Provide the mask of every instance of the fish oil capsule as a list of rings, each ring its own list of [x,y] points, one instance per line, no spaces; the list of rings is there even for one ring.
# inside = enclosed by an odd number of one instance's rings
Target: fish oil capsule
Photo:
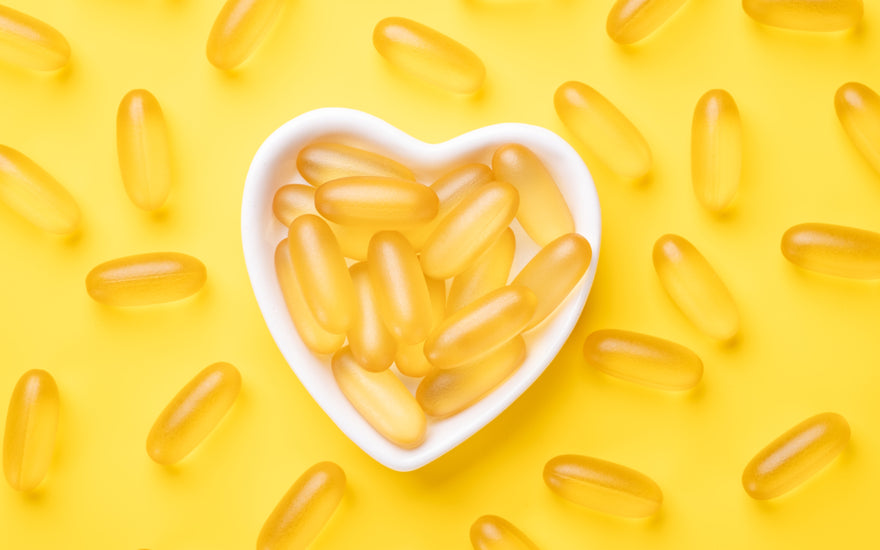
[[[86,277],[86,289],[90,296],[96,301],[113,306],[143,306],[179,300],[195,294],[205,283],[207,277],[205,265],[195,257],[173,252],[161,252],[128,256],[105,262],[92,269]]]
[[[692,143],[691,152],[693,189],[698,200],[705,208],[713,212],[721,212],[731,204],[739,188],[742,150],[741,124],[738,108],[732,96],[726,90],[711,90],[701,97],[695,109],[692,127]]]
[[[209,62],[219,69],[226,70],[233,69],[249,58],[274,24],[284,4],[284,0],[226,0],[213,25],[208,38],[206,52]]]
[[[48,232],[65,235],[74,233],[79,229],[81,215],[77,203],[67,190],[49,174],[29,158],[14,149],[0,145],[0,199],[34,225]]]
[[[781,248],[784,256],[793,263],[805,269],[836,276],[857,279],[880,279],[880,234],[861,229],[822,223],[807,223],[794,226],[787,230],[782,238]]]
[[[518,335],[530,321],[534,313],[537,300],[535,294],[526,287],[512,285],[503,287],[488,294],[449,316],[434,330],[425,342],[425,353],[430,362],[440,369],[454,368],[479,359],[488,355]]]
[[[166,202],[171,186],[170,156],[166,125],[160,105],[154,96],[148,91],[140,89],[131,91],[124,96],[119,106],[117,116],[117,149],[122,178],[128,196],[137,207],[150,211],[158,209]]]
[[[760,451],[749,463],[743,472],[742,483],[747,493],[752,497],[759,500],[771,499],[783,495],[798,486],[817,473],[843,451],[850,438],[850,428],[846,420],[838,414],[829,412],[820,414],[807,419],[789,430]]]
[[[737,308],[727,288],[712,267],[690,242],[680,236],[668,234],[661,237],[656,241],[653,252],[653,263],[663,288],[686,317],[700,330],[711,337],[724,341],[732,339],[739,332],[739,316]]]
[[[743,8],[748,15],[760,23],[771,26],[795,30],[810,31],[837,31],[849,29],[857,25],[863,16],[863,0],[743,0]]]
[[[374,290],[370,278],[368,267],[366,263],[361,262],[353,265],[349,269],[356,293],[356,303],[354,319],[348,332],[348,339],[352,354],[361,366],[368,370],[377,372],[388,368],[394,360],[396,351],[396,341],[393,335],[387,329],[380,316]]]
[[[516,216],[528,235],[540,246],[544,246],[561,235],[574,232],[574,222],[567,204],[554,180],[540,159],[530,149],[518,144],[509,144],[498,148],[493,156],[492,163],[493,172],[498,179],[511,184],[517,189],[520,199],[519,208]]]
[[[619,330],[599,330],[589,335],[584,343],[583,352],[587,362],[606,374],[629,381],[665,390],[687,390],[697,385],[703,375],[703,363],[695,353],[685,347],[670,341],[639,333]]]
[[[0,58],[11,63],[30,69],[41,71],[52,71],[62,68],[68,63],[70,55],[70,47],[67,41],[61,33],[47,24],[26,14],[5,6],[0,6]]]
[[[343,470],[333,462],[321,462],[311,467],[298,478],[277,505],[264,524],[258,537],[257,550],[284,550],[305,549],[318,535],[335,512],[345,493],[346,485],[346,477]]]
[[[159,415],[148,434],[146,446],[148,455],[157,463],[167,465],[179,462],[195,449],[216,427],[234,403],[239,393],[241,385],[241,377],[239,371],[231,364],[219,362],[207,367],[200,372],[180,390]]]
[[[631,44],[641,40],[654,32],[679,10],[686,0],[617,0],[609,13],[606,24],[607,35],[619,44]]]
[[[348,346],[334,354],[331,365],[333,374],[341,391],[363,418],[386,439],[403,448],[415,448],[421,444],[425,436],[427,423],[425,415],[412,395],[390,369],[379,372],[370,372],[362,368],[354,358]]]
[[[880,97],[875,91],[861,83],[851,82],[840,87],[835,96],[835,109],[842,126],[852,142],[870,164],[876,172],[880,173]]]
[[[329,181],[346,177],[365,176],[387,177],[408,180],[415,180],[414,174],[405,166],[384,156],[372,152],[338,143],[319,143],[306,146],[297,155],[296,164],[298,171],[307,182],[316,187],[320,186]]]
[[[491,291],[506,285],[514,257],[516,244],[514,232],[508,227],[490,248],[485,252],[469,267],[454,278],[450,287],[447,309],[451,313],[456,311],[467,305]]]
[[[315,204],[319,213],[329,220],[344,225],[384,225],[395,227],[403,225],[412,225],[429,221],[435,217],[439,207],[438,197],[431,188],[413,181],[391,178],[367,176],[353,176],[330,181],[317,188],[315,195]]]
[[[350,326],[354,316],[355,290],[345,261],[336,239],[326,222],[316,216],[307,214],[296,218],[289,227],[288,242],[296,276],[311,311],[320,325],[331,333],[344,334]]]
[[[652,154],[648,144],[637,128],[613,104],[591,87],[575,80],[563,84],[558,88],[554,96],[555,109],[559,117],[568,129],[595,155],[613,172],[624,179],[638,180],[647,175],[652,166]]]
[[[526,327],[527,330],[539,324],[558,308],[576,286],[588,269],[592,258],[592,251],[589,242],[582,236],[576,233],[569,233],[558,238],[543,247],[523,268],[511,284],[525,286],[532,290],[537,298],[537,305],[533,318]]]
[[[500,517],[492,515],[486,515],[477,519],[470,529],[470,538],[474,550],[538,550],[537,546],[521,531],[508,521]]]
[[[444,279],[460,274],[467,268],[500,237],[515,216],[519,205],[519,196],[517,190],[508,183],[494,181],[481,186],[465,197],[446,217],[429,237],[422,250],[420,258],[422,267],[426,275],[433,278]]]
[[[379,22],[374,29],[373,43],[377,51],[392,64],[416,77],[433,85],[455,93],[468,94],[476,92],[482,85],[485,78],[485,67],[479,57],[463,45],[433,29],[411,20],[399,17],[389,17]]]
[[[545,467],[543,477],[547,486],[562,497],[575,503],[606,514],[632,518],[642,518],[651,516],[657,512],[662,504],[663,496],[660,488],[653,480],[641,473],[624,466],[596,458],[577,455],[561,455],[550,460]]]
[[[21,377],[14,388],[8,408],[3,446],[3,465],[6,478],[12,488],[21,491],[28,491],[37,487],[44,478],[49,468],[54,450],[59,410],[59,393],[55,381],[48,372],[41,370],[30,370]]]
[[[401,374],[411,377],[422,377],[427,375],[435,369],[424,354],[424,341],[414,344],[398,343],[395,359],[395,363]],[[431,331],[435,329],[443,319],[446,311],[446,284],[444,280],[425,278],[431,301],[432,315]]]

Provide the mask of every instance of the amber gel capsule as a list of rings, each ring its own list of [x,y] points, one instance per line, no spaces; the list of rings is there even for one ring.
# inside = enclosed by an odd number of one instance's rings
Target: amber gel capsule
[[[463,272],[454,278],[450,287],[447,309],[451,313],[456,311],[467,305],[491,291],[506,285],[514,257],[516,244],[514,232],[508,227],[490,248],[486,251],[469,267]]]
[[[880,174],[880,96],[870,88],[861,83],[851,82],[840,87],[835,96],[835,107],[837,115],[844,129],[852,142],[874,169]]]
[[[315,195],[315,204],[319,213],[329,220],[344,225],[369,225],[376,226],[382,224],[392,227],[422,223],[432,220],[437,214],[440,203],[435,192],[429,187],[413,181],[391,178],[368,176],[355,176],[330,181],[317,188]]]
[[[691,156],[693,189],[698,200],[705,208],[713,212],[721,212],[731,204],[739,188],[742,151],[741,123],[738,108],[732,96],[724,90],[711,90],[701,97],[696,106],[693,119]]]
[[[843,226],[819,223],[807,223],[794,226],[787,230],[782,238],[781,248],[784,256],[793,263],[805,269],[831,275],[856,279],[880,279],[880,234],[865,230]]]
[[[348,339],[352,354],[361,366],[368,370],[377,372],[388,368],[394,360],[396,349],[396,341],[393,335],[389,332],[380,316],[375,294],[370,278],[368,266],[362,262],[352,265],[349,269],[354,286],[356,295],[355,316],[348,333]]]
[[[423,377],[435,370],[434,366],[430,363],[424,353],[424,341],[413,344],[398,343],[395,359],[395,363],[401,374],[411,377]],[[435,329],[444,318],[446,310],[446,281],[426,277],[426,282],[431,301],[432,315],[432,321],[431,330]]]
[[[779,437],[758,453],[747,465],[742,476],[742,482],[747,494],[756,499],[763,500],[775,498],[784,494],[798,486],[817,473],[843,451],[850,438],[850,428],[846,420],[838,414],[829,412],[816,415],[802,422]]]
[[[318,535],[332,516],[345,494],[346,478],[343,470],[333,462],[321,462],[311,467],[298,478],[277,505],[264,524],[258,537],[257,550],[284,550],[305,549]]]
[[[543,477],[547,486],[562,497],[575,503],[597,511],[613,515],[632,518],[642,518],[651,516],[657,512],[662,504],[663,496],[660,488],[653,480],[641,473],[624,466],[596,458],[577,455],[562,455],[550,460],[545,466]]]
[[[492,515],[486,515],[477,519],[470,529],[470,538],[474,550],[538,550],[537,546],[521,531],[508,521],[500,517]]]
[[[209,34],[206,51],[208,60],[219,69],[227,70],[235,68],[246,60],[252,54],[268,32],[277,18],[284,4],[284,0],[227,0],[218,15]]]
[[[23,67],[40,71],[51,71],[59,69],[67,64],[70,56],[70,46],[62,34],[47,24],[26,14],[5,6],[0,6],[0,58]]]
[[[621,44],[631,44],[641,40],[651,34],[679,10],[686,0],[617,0],[609,13],[606,24],[606,31],[610,38]]]
[[[409,168],[388,158],[369,151],[337,143],[318,143],[304,147],[297,156],[296,163],[297,169],[305,180],[312,185],[317,187],[329,181],[342,178],[356,176],[368,176],[387,177],[414,181],[415,177]]]
[[[849,29],[857,25],[863,16],[863,0],[743,0],[743,8],[748,15],[760,23],[781,28],[806,31],[837,31]]]
[[[11,487],[20,491],[27,491],[36,488],[44,478],[49,468],[54,449],[59,410],[59,393],[55,381],[48,372],[41,370],[30,370],[20,378],[13,391],[8,408],[3,446],[3,467],[6,478]]]
[[[164,204],[170,192],[171,184],[170,156],[166,125],[160,105],[154,96],[146,90],[139,89],[131,91],[124,96],[119,106],[117,116],[117,149],[122,178],[127,193],[134,204],[145,210],[156,210]]]
[[[156,304],[183,299],[197,292],[205,283],[207,276],[204,264],[194,257],[179,253],[169,252],[158,252],[123,257],[100,264],[91,270],[86,278],[86,288],[90,296],[97,301],[114,306],[139,306]]]

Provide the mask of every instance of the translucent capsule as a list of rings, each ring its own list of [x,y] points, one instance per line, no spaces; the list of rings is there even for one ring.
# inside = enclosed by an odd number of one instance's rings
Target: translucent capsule
[[[348,339],[352,354],[361,366],[370,371],[381,371],[389,367],[394,360],[396,351],[396,340],[386,327],[380,315],[374,290],[370,278],[368,266],[362,262],[352,265],[349,269],[356,293],[355,316],[348,332]]]
[[[521,531],[508,521],[500,517],[492,515],[486,515],[477,519],[470,529],[470,538],[474,550],[538,550],[537,546]]]
[[[561,120],[576,137],[613,172],[623,178],[637,180],[647,175],[652,165],[652,155],[648,143],[636,127],[608,100],[592,88],[580,82],[570,81],[561,85],[555,93],[554,102],[557,113]]]
[[[349,347],[344,347],[334,355],[331,364],[334,377],[341,391],[363,418],[386,439],[403,448],[414,448],[420,445],[425,437],[427,422],[425,415],[412,395],[392,371],[370,372],[362,368],[354,358]]]
[[[48,232],[60,234],[71,234],[79,230],[81,217],[79,208],[73,197],[49,174],[25,155],[11,148],[0,145],[0,199],[33,224]]]
[[[514,257],[516,244],[514,232],[508,227],[490,248],[483,253],[472,265],[454,278],[450,287],[447,309],[451,313],[458,310],[495,289],[506,285]]]
[[[691,158],[693,188],[698,201],[707,209],[713,212],[721,212],[731,204],[739,188],[742,151],[742,140],[740,116],[737,106],[732,96],[726,90],[711,90],[701,97],[695,109],[692,127]]]
[[[414,174],[405,166],[384,156],[369,151],[337,143],[317,143],[304,147],[297,156],[296,163],[298,171],[307,182],[316,187],[332,180],[348,177],[359,176],[368,176],[387,177],[408,180],[415,180]]]
[[[743,0],[743,8],[748,15],[762,24],[789,29],[807,31],[837,31],[849,29],[857,25],[863,16],[863,0]]]
[[[378,22],[373,33],[373,43],[378,52],[391,63],[414,76],[433,85],[455,93],[469,94],[477,91],[482,85],[485,78],[485,67],[478,56],[461,44],[431,28],[411,20],[399,17],[390,17]]]
[[[86,289],[90,296],[97,301],[114,306],[139,306],[156,304],[183,299],[199,291],[205,283],[207,277],[205,265],[195,257],[173,252],[158,252],[123,257],[100,264],[91,270],[86,277]]]
[[[209,62],[219,69],[226,70],[233,69],[249,58],[274,24],[285,2],[284,0],[226,0],[213,25],[208,38],[206,52]]]
[[[393,178],[366,176],[353,176],[329,181],[317,188],[315,195],[315,204],[319,213],[329,220],[344,225],[359,225],[395,227],[423,223],[431,220],[437,215],[439,204],[438,196],[430,187],[408,180]]]
[[[6,479],[12,488],[21,491],[27,491],[36,488],[44,478],[49,468],[54,450],[59,411],[59,393],[56,383],[50,374],[42,370],[30,370],[20,378],[13,391],[8,408],[3,445],[3,466]]]
[[[739,332],[739,316],[737,308],[727,288],[712,267],[690,242],[680,236],[668,234],[661,237],[656,241],[653,251],[653,263],[663,288],[686,317],[700,330],[711,337],[724,341],[731,340]]]
[[[0,58],[11,63],[30,69],[41,71],[51,71],[59,69],[66,65],[70,57],[70,47],[67,41],[61,33],[47,24],[26,14],[5,6],[0,6]]]
[[[742,482],[747,494],[756,499],[763,500],[775,498],[788,492],[803,483],[818,472],[842,452],[850,438],[850,428],[846,420],[838,414],[829,412],[816,415],[802,422],[789,430],[760,451],[747,465],[742,476]]]
[[[508,183],[494,181],[481,186],[465,197],[446,217],[429,237],[422,250],[420,258],[422,267],[426,275],[433,278],[444,279],[460,274],[467,268],[500,237],[515,216],[519,205],[519,196],[517,190]]]
[[[787,230],[782,238],[781,247],[783,255],[791,262],[805,269],[836,276],[858,279],[880,279],[880,234],[865,230],[843,226],[819,223],[807,223],[794,226]]]
[[[679,10],[686,0],[617,0],[609,13],[606,24],[607,34],[616,42],[622,44],[631,44],[641,40],[654,32]]]
[[[146,90],[139,89],[128,92],[123,98],[119,106],[117,116],[117,151],[123,181],[128,196],[136,206],[149,211],[159,209],[166,201],[171,188],[171,175],[169,146],[165,122],[161,107],[155,97]]]
[[[355,290],[346,263],[335,237],[326,222],[316,216],[307,214],[296,218],[289,227],[288,242],[296,276],[311,311],[320,325],[330,332],[340,334],[346,333],[354,317]]]
[[[540,159],[530,149],[518,144],[509,144],[498,148],[492,158],[492,170],[499,180],[512,184],[518,190],[520,201],[516,217],[529,236],[542,247],[563,234],[574,232],[574,222],[567,204],[554,180]]]
[[[511,284],[525,286],[533,291],[537,298],[537,306],[533,317],[527,326],[526,330],[538,325],[552,313],[567,297],[577,285],[589,267],[592,257],[592,250],[588,241],[582,236],[576,233],[569,233],[558,238],[543,247],[523,268]]]
[[[424,341],[414,344],[398,343],[395,359],[395,363],[402,375],[413,377],[423,377],[436,369],[428,360],[424,352]],[[436,328],[445,316],[446,308],[446,283],[442,280],[425,278],[431,301],[432,315],[431,331]]]
[[[880,173],[880,97],[875,91],[861,83],[851,82],[840,87],[835,96],[835,107],[837,115],[844,129],[852,142],[870,164],[876,172]]]
[[[703,364],[699,357],[689,349],[673,342],[643,334],[619,330],[599,330],[589,335],[584,343],[583,352],[587,362],[604,373],[629,381],[665,390],[685,390],[694,387],[701,379],[703,372]]]
[[[333,462],[321,462],[311,467],[298,478],[277,505],[264,524],[258,537],[257,550],[298,550],[307,548],[318,535],[332,516],[344,496],[346,487],[346,477],[344,471]]]
[[[649,517],[658,511],[662,503],[663,497],[661,489],[653,480],[641,473],[627,467],[596,458],[577,455],[562,455],[554,458],[545,465],[543,476],[547,486],[561,496],[575,503],[600,512],[613,515],[632,518]]]
[[[518,335],[530,321],[534,313],[537,301],[534,293],[526,287],[510,285],[494,291],[447,317],[430,335],[425,343],[425,353],[430,362],[438,368],[447,369],[458,367],[485,357]]]
[[[241,377],[239,371],[231,364],[219,362],[207,367],[200,372],[179,391],[159,415],[148,434],[146,446],[148,455],[157,463],[167,465],[178,463],[197,447],[205,437],[213,431],[234,403],[239,393],[241,385]]]

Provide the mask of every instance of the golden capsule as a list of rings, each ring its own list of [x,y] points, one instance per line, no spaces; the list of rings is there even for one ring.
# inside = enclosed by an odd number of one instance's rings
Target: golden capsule
[[[367,264],[362,262],[352,265],[349,269],[356,293],[355,316],[348,333],[348,339],[352,354],[361,366],[370,371],[381,371],[389,367],[394,360],[396,351],[396,340],[386,327],[380,315],[375,292],[372,285]]]
[[[470,538],[474,550],[538,550],[537,546],[521,531],[508,521],[500,517],[492,515],[486,515],[477,519],[470,529]]]
[[[732,96],[726,90],[711,90],[701,97],[695,109],[692,127],[691,158],[693,188],[698,201],[707,209],[713,212],[721,212],[731,204],[739,188],[742,152],[742,137],[739,110]]]
[[[322,462],[312,466],[298,478],[276,506],[265,522],[258,537],[257,550],[286,550],[305,549],[318,535],[332,516],[344,496],[346,487],[346,477],[344,471],[333,462]]]
[[[554,102],[557,114],[568,129],[595,155],[613,172],[624,179],[638,180],[647,175],[652,166],[652,155],[649,145],[636,127],[608,100],[592,88],[580,82],[572,81],[563,84],[558,88],[554,96]]]
[[[272,27],[284,4],[284,0],[227,0],[221,9],[211,29],[207,43],[206,52],[209,62],[219,69],[226,70],[233,69],[249,58]]]
[[[665,390],[685,390],[694,387],[701,379],[703,372],[703,364],[699,357],[689,349],[670,341],[643,334],[619,330],[600,330],[588,335],[583,347],[584,356],[587,362],[606,374],[629,381]]]
[[[28,491],[37,487],[45,477],[50,465],[54,449],[59,413],[59,393],[55,381],[48,372],[41,370],[30,370],[21,377],[14,388],[8,408],[3,446],[3,466],[6,479],[12,488],[21,491]]]
[[[237,398],[241,385],[241,377],[239,371],[231,364],[218,362],[203,369],[179,391],[159,415],[148,434],[146,446],[148,455],[157,463],[167,465],[179,462],[195,449],[215,428],[227,413]]]
[[[515,253],[516,242],[514,232],[508,227],[490,248],[483,253],[472,265],[454,278],[450,287],[447,309],[451,314],[488,293],[507,284],[508,279]]]
[[[781,249],[784,256],[793,263],[805,269],[836,276],[858,279],[880,279],[880,234],[861,229],[822,223],[807,223],[790,227],[782,237]]]
[[[851,82],[845,84],[838,89],[835,96],[835,109],[842,126],[852,142],[874,169],[880,174],[880,97],[875,91],[861,83]]]
[[[642,518],[651,516],[657,512],[662,504],[663,496],[660,488],[653,480],[641,473],[624,466],[596,458],[577,455],[561,455],[550,460],[545,466],[543,477],[547,486],[562,497],[575,503],[603,513],[630,518]]]
[[[786,432],[763,449],[749,462],[742,475],[742,482],[745,490],[753,498],[763,500],[775,498],[784,494],[798,486],[817,473],[843,451],[850,438],[850,428],[846,420],[838,414],[828,412],[811,417]]]
[[[128,256],[105,262],[92,269],[86,277],[86,290],[95,301],[114,306],[139,306],[156,304],[183,299],[199,291],[205,283],[207,277],[205,265],[194,257],[184,254],[172,252],[161,252]]]
[[[363,418],[386,439],[403,448],[414,448],[420,445],[425,438],[427,422],[425,415],[412,395],[392,371],[370,372],[362,368],[354,358],[349,347],[344,347],[334,355],[331,364],[334,377],[341,391]]]
[[[123,98],[119,106],[117,116],[117,151],[123,182],[128,196],[137,207],[150,211],[158,209],[166,202],[171,188],[171,172],[169,146],[165,122],[161,107],[155,97],[148,91],[140,89],[128,92]]]
[[[437,227],[425,243],[420,256],[421,264],[426,275],[433,278],[444,279],[460,274],[466,269],[500,237],[515,216],[519,205],[519,196],[517,190],[508,183],[494,181],[481,186],[465,197],[446,217]]]
[[[394,178],[367,176],[353,176],[329,181],[317,188],[315,195],[315,204],[319,213],[330,221],[345,225],[361,225],[376,226],[382,224],[392,227],[422,223],[432,220],[438,213],[439,203],[436,193],[429,187],[413,181]]]
[[[81,214],[77,203],[67,190],[49,174],[29,158],[14,149],[0,145],[0,199],[33,224],[48,232],[60,234],[71,234],[79,230]]]
[[[482,85],[485,78],[485,68],[479,57],[463,45],[433,29],[411,20],[399,17],[390,17],[378,22],[373,33],[373,43],[377,51],[392,64],[416,77],[433,85],[455,93],[469,94],[477,91]]]
[[[863,0],[743,0],[743,8],[748,15],[760,23],[781,28],[806,31],[837,31],[849,29],[857,25],[863,16]]]
[[[606,24],[607,35],[619,44],[631,44],[641,40],[654,32],[679,10],[686,0],[617,0],[609,13]]]
[[[326,222],[316,216],[307,214],[296,218],[289,227],[288,242],[296,276],[311,311],[318,323],[328,331],[337,334],[343,334],[348,330],[354,317],[355,290],[346,263],[336,239]]]
[[[414,174],[405,166],[384,156],[369,151],[337,143],[316,143],[304,147],[297,156],[296,163],[297,168],[302,177],[310,184],[317,187],[329,181],[346,177],[365,176],[387,177],[408,180],[415,180]]]
[[[653,263],[663,288],[685,316],[700,330],[711,337],[724,341],[732,339],[739,332],[739,316],[737,308],[726,286],[708,262],[689,241],[679,236],[669,234],[661,237],[656,241],[653,251]]]
[[[422,377],[427,375],[435,369],[424,354],[424,341],[413,344],[398,342],[395,363],[401,374],[411,377]],[[446,308],[446,284],[444,280],[425,278],[431,301],[432,315],[431,331],[436,328],[445,316]]]
[[[61,33],[47,24],[26,14],[5,6],[0,6],[0,57],[4,60],[23,67],[40,71],[51,71],[59,69],[66,65],[70,57],[70,47],[67,41]]]

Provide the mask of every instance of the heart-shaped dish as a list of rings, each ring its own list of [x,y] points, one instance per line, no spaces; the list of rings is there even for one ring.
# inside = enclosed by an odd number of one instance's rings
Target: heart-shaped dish
[[[438,144],[425,143],[371,115],[351,109],[325,108],[304,113],[275,130],[258,149],[247,174],[242,206],[242,236],[245,261],[257,302],[276,344],[301,383],[332,420],[356,444],[378,462],[396,471],[415,470],[443,455],[490,422],[522,394],[548,366],[571,333],[583,309],[593,281],[599,254],[601,224],[598,197],[589,171],[578,154],[559,135],[540,127],[512,122],[483,127]],[[429,184],[450,169],[466,163],[479,162],[489,165],[495,148],[508,143],[519,143],[529,148],[541,159],[557,183],[573,214],[576,230],[588,240],[594,252],[589,270],[563,304],[543,323],[525,335],[528,356],[518,370],[503,383],[471,407],[447,419],[430,421],[425,441],[415,449],[403,449],[386,440],[366,422],[341,393],[329,368],[329,357],[314,356],[302,342],[289,316],[275,272],[274,253],[277,244],[286,237],[287,229],[273,216],[272,201],[277,188],[289,183],[306,183],[298,173],[295,162],[298,151],[316,141],[341,143],[377,152],[408,166],[422,183]],[[514,220],[517,248],[511,278],[539,249]],[[419,381],[401,376],[412,392]]]

